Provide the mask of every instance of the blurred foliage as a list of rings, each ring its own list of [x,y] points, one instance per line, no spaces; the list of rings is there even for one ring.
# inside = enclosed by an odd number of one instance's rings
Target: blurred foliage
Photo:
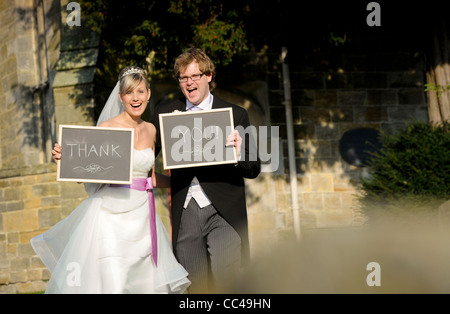
[[[241,17],[244,7],[236,1],[193,0],[147,1],[109,1],[105,0],[89,1],[81,0],[82,15],[95,31],[100,34],[101,44],[106,54],[114,58],[119,63],[134,64],[144,67],[151,65],[155,68],[171,68],[173,61],[182,51],[191,46],[196,46],[205,50],[218,65],[228,65],[232,60],[233,56],[248,49],[246,35]]]
[[[396,134],[382,134],[381,140],[383,145],[381,150],[373,154],[370,164],[370,177],[361,180],[361,196],[359,200],[365,213],[369,216],[387,211],[401,208],[402,210],[411,211],[418,209],[435,209],[444,201],[450,199],[450,123],[435,124],[419,122],[413,122],[400,132]]]
[[[425,91],[432,91],[436,92],[437,96],[439,97],[445,92],[450,90],[450,85],[442,85],[431,83],[427,83],[423,86],[425,86]]]

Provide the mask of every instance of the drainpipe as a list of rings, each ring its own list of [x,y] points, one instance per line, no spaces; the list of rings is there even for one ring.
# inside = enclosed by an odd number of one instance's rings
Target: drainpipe
[[[288,146],[289,172],[291,192],[291,203],[293,215],[294,230],[297,241],[299,241],[301,237],[301,230],[297,190],[297,177],[296,166],[295,151],[294,134],[293,125],[292,106],[290,85],[289,72],[289,67],[285,61],[287,54],[287,47],[282,47],[281,57],[282,65],[283,82],[284,92],[284,101],[286,117],[286,122]]]

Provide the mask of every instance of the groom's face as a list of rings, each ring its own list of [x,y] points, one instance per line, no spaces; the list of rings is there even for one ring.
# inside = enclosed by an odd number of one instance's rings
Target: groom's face
[[[212,75],[207,76],[206,74],[202,76],[198,81],[193,81],[190,77],[194,75],[199,75],[204,73],[200,71],[198,62],[194,61],[188,65],[180,71],[179,78],[187,77],[189,79],[185,82],[179,82],[180,88],[184,95],[193,105],[197,105],[201,103],[209,94],[209,83],[212,79]]]

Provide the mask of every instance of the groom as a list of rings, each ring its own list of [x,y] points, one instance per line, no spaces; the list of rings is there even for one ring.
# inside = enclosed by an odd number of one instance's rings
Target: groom
[[[190,293],[220,292],[226,290],[226,283],[237,276],[242,262],[249,259],[249,245],[244,178],[256,178],[260,172],[260,158],[250,158],[250,140],[243,134],[235,134],[238,163],[234,164],[171,169],[172,229],[173,250],[177,258],[187,271],[192,284],[189,289]],[[174,73],[184,97],[175,101],[157,106],[151,120],[158,130],[157,135],[156,156],[161,148],[161,141],[158,114],[184,111],[195,109],[204,110],[232,107],[234,127],[241,126],[245,129],[250,125],[247,111],[239,106],[226,102],[210,92],[215,88],[215,67],[209,57],[199,48],[189,48],[175,60]]]

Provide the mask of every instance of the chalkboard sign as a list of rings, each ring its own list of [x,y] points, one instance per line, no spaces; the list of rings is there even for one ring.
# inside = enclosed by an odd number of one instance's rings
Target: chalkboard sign
[[[57,167],[57,181],[63,181],[86,182],[100,183],[123,184],[132,184],[132,170],[134,134],[133,129],[124,128],[94,127],[70,125],[60,125],[59,132],[59,140],[62,150],[62,156]]]
[[[170,169],[211,165],[237,163],[236,150],[233,145],[225,147],[227,136],[234,130],[234,126],[232,112],[232,108],[224,108],[222,109],[203,110],[191,112],[178,112],[163,114],[159,114],[164,169]]]

